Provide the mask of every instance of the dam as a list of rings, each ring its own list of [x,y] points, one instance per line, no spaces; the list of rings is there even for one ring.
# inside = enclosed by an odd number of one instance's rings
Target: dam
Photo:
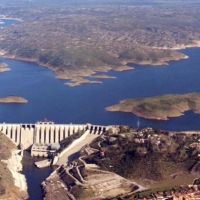
[[[8,124],[4,123],[0,124],[0,131],[2,132],[9,138],[20,148],[24,150],[31,149],[32,145],[37,143],[40,144],[45,144],[49,145],[54,143],[58,143],[64,139],[75,133],[79,131],[88,131],[92,134],[101,134],[109,129],[110,126],[106,126],[87,124],[54,124],[54,122],[49,121],[51,122],[38,122],[34,124]]]

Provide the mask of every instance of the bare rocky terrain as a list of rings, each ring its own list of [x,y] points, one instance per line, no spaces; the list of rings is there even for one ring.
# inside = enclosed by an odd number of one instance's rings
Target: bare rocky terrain
[[[138,190],[145,189],[142,187],[137,185],[137,183],[128,180],[114,173],[109,172],[105,170],[101,170],[98,165],[92,164],[86,164],[80,157],[79,160],[74,161],[71,163],[63,165],[57,168],[42,184],[44,191],[44,196],[45,194],[44,200],[49,200],[53,198],[57,198],[65,200],[86,200],[88,199],[93,200],[109,198],[115,197],[117,195],[132,192]],[[88,146],[86,151],[90,151],[90,147],[89,149]]]
[[[189,199],[189,197],[198,197],[200,189],[199,180],[200,168],[200,164],[198,156],[200,151],[200,131],[195,131],[175,132],[149,128],[138,130],[132,127],[123,125],[119,126],[116,125],[111,127],[108,131],[94,140],[79,151],[80,158],[67,162],[57,168],[42,184],[44,191],[44,199],[49,200],[53,198],[57,198],[65,200],[70,200],[105,199],[109,200],[122,199],[151,199],[167,197],[177,197]]]

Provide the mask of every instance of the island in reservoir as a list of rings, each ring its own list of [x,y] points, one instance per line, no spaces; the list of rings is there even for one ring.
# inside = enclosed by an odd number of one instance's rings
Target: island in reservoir
[[[131,99],[121,100],[119,104],[114,105],[106,107],[107,112],[108,111],[114,111],[129,112],[141,117],[149,119],[164,120],[168,120],[169,117],[177,117],[183,115],[184,112],[187,111],[191,110],[195,113],[200,114],[200,92],[194,92],[196,93],[178,94],[169,94],[158,96],[147,98],[137,98]]]
[[[0,103],[26,103],[29,102],[25,99],[19,96],[13,95],[8,95],[10,96],[0,97]]]
[[[0,62],[0,72],[10,71],[8,70],[10,70],[5,63]]]

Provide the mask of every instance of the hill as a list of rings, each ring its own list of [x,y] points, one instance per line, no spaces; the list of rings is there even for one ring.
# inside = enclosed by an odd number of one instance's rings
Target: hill
[[[196,47],[200,46],[199,5],[194,3],[195,6],[191,6],[179,2],[179,6],[175,6],[170,3],[165,2],[162,6],[144,6],[147,5],[156,5],[160,1],[146,1],[143,3],[136,1],[132,2],[128,1],[89,1],[82,3],[70,1],[59,3],[52,1],[45,2],[37,1],[22,1],[17,2],[13,1],[9,4],[5,1],[0,3],[0,11],[2,16],[19,20],[19,22],[11,26],[6,26],[1,30],[0,35],[2,39],[0,45],[1,54],[5,57],[31,61],[36,62],[47,67],[55,72],[58,78],[66,79],[72,81],[72,83],[68,81],[67,85],[74,86],[84,83],[100,83],[100,81],[90,81],[86,76],[91,76],[97,72],[105,72],[109,70],[120,70],[131,69],[126,66],[126,62],[133,62],[139,64],[153,64],[151,65],[166,64],[171,60],[178,60],[188,57],[173,50],[189,47]]]
[[[136,46],[135,47],[129,50],[124,51],[119,54],[119,58],[123,60],[126,60],[126,62],[139,64],[140,65],[165,65],[169,64],[166,62],[174,60],[178,60],[183,59],[188,57],[178,52],[167,49],[156,49],[148,47]]]
[[[170,94],[158,96],[147,98],[142,98],[128,99],[120,101],[120,103],[112,106],[106,107],[106,110],[111,111],[129,112],[141,117],[149,119],[163,120],[167,120],[170,117],[177,117],[183,115],[185,111],[189,111],[190,110],[198,114],[200,114],[200,92],[194,92],[196,93],[178,94]]]
[[[199,176],[198,165],[197,167],[198,160],[199,146],[197,141],[200,137],[199,133],[195,132],[186,133],[176,132],[169,132],[156,129],[148,128],[140,130],[135,130],[134,128],[126,126],[112,127],[103,138],[99,138],[90,145],[93,148],[99,148],[99,152],[94,153],[86,157],[85,160],[88,163],[94,163],[101,167],[101,169],[111,171],[138,183],[148,188],[150,193],[153,191],[162,191],[183,185],[192,184],[194,179]],[[101,147],[97,147],[99,143]]]
[[[25,99],[19,96],[13,95],[9,95],[11,96],[1,97],[0,98],[0,103],[26,103],[29,102]]]

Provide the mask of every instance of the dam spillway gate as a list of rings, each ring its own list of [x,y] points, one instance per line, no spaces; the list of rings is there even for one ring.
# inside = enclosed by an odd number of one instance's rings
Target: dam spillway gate
[[[22,149],[30,149],[32,145],[36,143],[45,144],[49,144],[58,143],[64,139],[75,133],[79,131],[84,131],[89,130],[91,134],[101,134],[107,130],[108,130],[108,126],[103,126],[87,124],[54,124],[54,122],[38,122],[34,124],[8,124],[4,123],[0,124],[0,131],[4,133],[9,138],[18,146]]]

